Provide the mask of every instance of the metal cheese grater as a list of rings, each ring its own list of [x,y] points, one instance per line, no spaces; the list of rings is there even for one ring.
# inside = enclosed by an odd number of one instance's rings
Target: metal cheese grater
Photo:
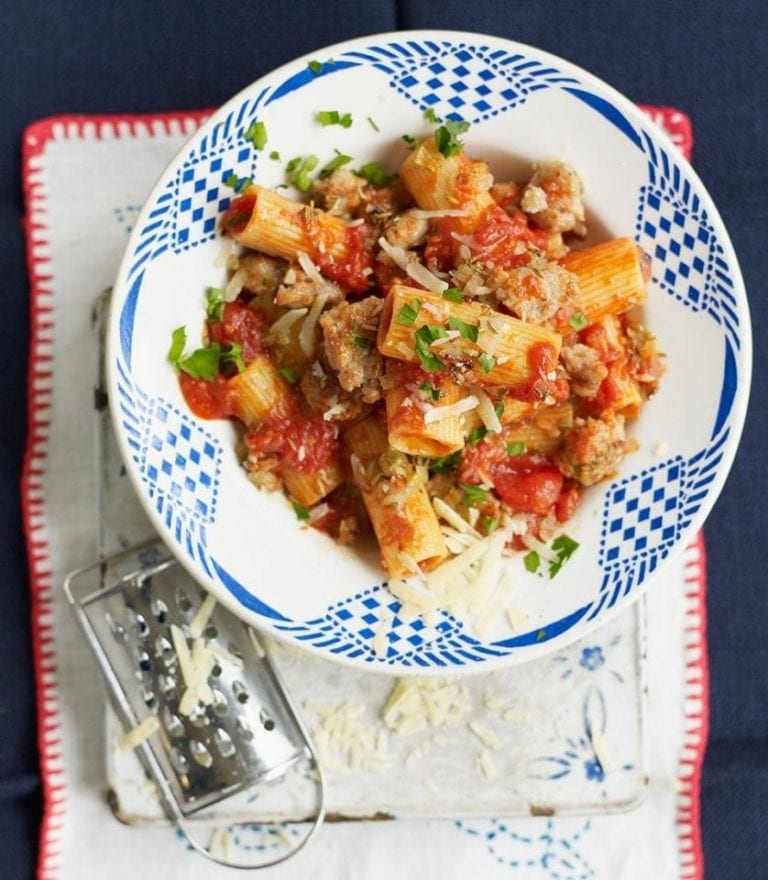
[[[324,781],[311,738],[254,631],[205,592],[177,562],[163,543],[155,539],[116,553],[67,575],[63,590],[105,677],[111,701],[124,727],[139,740],[134,750],[156,788],[162,807],[194,849],[221,865],[240,868],[270,867],[291,857],[310,840],[324,820]],[[282,834],[293,845],[275,858],[247,864],[230,857],[226,847],[227,833],[248,822],[248,804],[258,795],[260,787],[272,784],[291,785],[291,794],[306,813],[309,827],[302,839]],[[96,312],[103,331],[106,296],[99,301]],[[214,814],[220,825],[212,829],[204,820],[208,813]],[[211,835],[207,844],[200,840],[204,829]],[[98,420],[102,431],[105,415]]]

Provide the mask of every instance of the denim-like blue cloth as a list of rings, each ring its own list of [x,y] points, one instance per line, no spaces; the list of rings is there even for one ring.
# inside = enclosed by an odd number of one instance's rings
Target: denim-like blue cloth
[[[28,329],[28,294],[21,225],[20,138],[25,125],[46,115],[76,112],[136,112],[216,106],[263,73],[295,56],[349,37],[393,29],[435,27],[489,32],[539,46],[587,68],[639,103],[675,105],[690,114],[694,128],[694,164],[716,201],[733,238],[750,294],[756,342],[755,379],[747,429],[730,480],[705,529],[709,559],[709,636],[711,671],[711,735],[703,782],[704,843],[708,880],[756,880],[768,876],[768,842],[764,822],[768,792],[768,597],[765,590],[766,470],[760,450],[768,421],[768,395],[760,378],[766,357],[762,330],[768,332],[768,302],[765,295],[768,168],[763,145],[768,141],[768,88],[764,70],[768,32],[768,4],[747,0],[666,3],[661,0],[568,3],[501,0],[444,0],[439,5],[425,0],[320,0],[241,4],[225,0],[136,0],[132,1],[26,0],[5,9],[0,28],[1,123],[0,128],[0,259],[4,313],[10,326],[0,337],[2,364],[0,398],[5,428],[0,434],[0,596],[0,630],[4,671],[0,689],[0,878],[25,880],[34,876],[40,805],[35,733],[28,585],[18,499],[18,482],[25,437],[25,381]]]

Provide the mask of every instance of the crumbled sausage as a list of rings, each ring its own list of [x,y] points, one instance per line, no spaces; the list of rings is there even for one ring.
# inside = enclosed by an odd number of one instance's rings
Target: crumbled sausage
[[[337,377],[333,372],[324,370],[320,362],[316,361],[301,377],[300,386],[306,400],[311,408],[321,413],[326,421],[345,421],[355,419],[361,416],[365,407],[359,388],[353,392],[346,392],[339,384]]]
[[[595,349],[581,343],[576,343],[575,345],[562,347],[560,356],[571,381],[571,389],[578,396],[589,399],[594,398],[608,373],[608,368],[600,359],[599,353]]]
[[[557,463],[564,474],[577,480],[585,486],[592,485],[611,476],[624,455],[626,448],[626,441],[623,416],[613,416],[603,420],[591,418],[575,420],[573,426],[565,435],[564,445],[557,456]]]
[[[364,403],[372,403],[381,398],[381,377],[383,373],[383,359],[376,347],[376,335],[384,301],[375,295],[354,303],[342,302],[327,311],[319,320],[323,333],[326,357],[330,365],[337,373],[340,386],[347,392],[360,388]]]
[[[387,240],[391,245],[408,249],[417,247],[425,241],[429,227],[428,219],[418,216],[412,209],[398,215],[386,225],[384,234]]]
[[[585,213],[582,199],[583,185],[580,176],[562,161],[548,161],[539,164],[524,190],[521,201],[521,208],[530,215],[539,227],[554,232],[574,232],[579,235],[585,235]]]
[[[499,267],[493,270],[486,280],[486,285],[513,314],[525,321],[536,324],[543,324],[550,320],[560,308],[568,304],[579,295],[578,280],[576,276],[557,264],[548,263],[544,260],[538,260],[534,263],[507,270]]]
[[[311,279],[299,267],[293,267],[285,273],[282,283],[277,290],[274,301],[276,305],[291,308],[310,308],[318,292],[318,285]],[[323,284],[322,292],[329,295],[328,303],[333,304],[340,302],[344,296],[342,290],[335,284],[329,281]]]
[[[395,215],[412,206],[414,202],[412,197],[399,177],[395,177],[386,185],[381,187],[365,186],[363,196],[364,213],[372,219],[379,219],[383,221]]]
[[[335,170],[327,178],[316,181],[314,188],[314,194],[320,206],[330,213],[336,215],[350,215],[357,211],[363,203],[363,191],[365,187],[364,179],[354,174],[351,170],[342,167]]]
[[[240,257],[239,266],[245,273],[244,287],[249,291],[258,296],[273,296],[280,285],[286,272],[288,265],[284,260],[253,252],[249,252]]]

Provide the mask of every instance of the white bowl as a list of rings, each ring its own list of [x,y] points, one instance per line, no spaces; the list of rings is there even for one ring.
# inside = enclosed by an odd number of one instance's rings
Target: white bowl
[[[400,674],[478,670],[524,661],[573,641],[635,599],[649,583],[660,579],[670,558],[687,544],[713,505],[731,465],[744,419],[750,381],[751,339],[747,301],[735,255],[719,215],[703,185],[672,143],[628,100],[584,70],[537,49],[494,37],[455,32],[415,31],[362,38],[319,50],[261,78],[227,103],[191,138],[160,178],[136,224],[114,288],[108,359],[112,413],[128,471],[159,533],[194,577],[241,617],[263,630],[334,660]],[[284,161],[296,155],[316,154],[324,164],[336,148],[363,161],[377,160],[394,170],[406,155],[402,134],[428,135],[424,112],[432,106],[439,118],[457,114],[472,124],[464,139],[469,154],[489,160],[498,180],[526,174],[534,162],[555,156],[569,162],[585,180],[588,220],[597,238],[631,235],[653,259],[645,321],[659,337],[669,365],[659,390],[631,429],[640,449],[626,458],[615,480],[588,489],[581,511],[567,530],[582,546],[553,581],[526,572],[519,557],[506,563],[514,572],[517,631],[501,618],[480,638],[467,621],[442,613],[437,620],[403,619],[373,555],[342,548],[314,530],[300,528],[282,496],[263,494],[249,484],[235,451],[235,429],[229,422],[197,420],[186,408],[166,355],[174,327],[202,327],[206,286],[222,286],[216,221],[233,192],[223,182],[233,173],[272,187],[283,182]],[[314,119],[319,109],[336,109],[353,114],[352,128],[320,127]],[[243,135],[256,117],[265,123],[270,142],[257,153]],[[388,650],[374,650],[374,638],[384,629]],[[308,67],[309,60],[324,62],[319,73]]]

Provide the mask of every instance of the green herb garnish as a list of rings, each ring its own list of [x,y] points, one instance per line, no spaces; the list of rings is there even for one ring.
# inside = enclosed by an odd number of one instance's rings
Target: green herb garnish
[[[516,457],[525,454],[527,450],[526,444],[520,440],[507,444],[506,449],[507,454],[512,457]]]
[[[404,303],[399,312],[397,318],[397,322],[404,325],[413,325],[421,307],[421,301],[417,298],[415,298],[412,304]]]
[[[184,326],[180,326],[173,331],[171,345],[167,355],[167,359],[172,365],[177,366],[186,345],[186,331]]]
[[[430,107],[424,112],[424,118],[429,122],[433,124],[439,124],[440,121],[437,117],[435,113],[434,108]]]
[[[433,402],[437,402],[440,397],[440,390],[431,383],[425,381],[419,384],[419,390],[422,391],[427,399]]]
[[[237,175],[233,174],[228,177],[224,180],[225,185],[234,189],[238,194],[244,191],[253,184],[252,178],[239,178]]]
[[[481,353],[478,357],[478,362],[483,370],[486,374],[490,372],[494,367],[496,362],[494,358],[490,355],[486,353]]]
[[[576,330],[583,330],[588,324],[586,316],[582,312],[578,311],[569,318],[569,323],[572,328]]]
[[[434,460],[428,467],[430,473],[449,473],[453,472],[457,469],[462,452],[458,450],[452,453]]]
[[[473,484],[459,483],[460,488],[463,490],[464,494],[462,502],[465,506],[472,506],[484,502],[487,498],[487,494],[486,490],[479,486]]]
[[[554,578],[560,570],[565,562],[570,559],[574,552],[579,547],[579,543],[563,533],[552,541],[552,549],[557,553],[557,559],[550,562],[549,567],[549,574],[550,578]]]
[[[341,114],[336,110],[319,111],[316,117],[322,126],[326,127],[332,125],[339,125],[345,128],[350,128],[353,121],[350,113]]]
[[[451,329],[459,331],[460,336],[473,342],[477,342],[479,331],[477,325],[470,324],[460,320],[451,315],[448,319],[448,324]]]
[[[450,287],[442,292],[442,298],[455,303],[459,303],[464,300],[464,296],[462,291],[458,288],[450,288]]]
[[[332,172],[342,167],[352,161],[352,157],[341,153],[337,149],[336,151],[337,155],[324,166],[319,173],[319,177],[323,179],[327,178]]]
[[[472,428],[468,436],[468,441],[470,445],[475,446],[489,434],[493,433],[483,426]]]
[[[269,154],[269,158],[274,161],[280,161],[280,153],[276,150],[274,150]]]
[[[526,569],[529,573],[534,573],[539,569],[541,560],[538,553],[532,550],[523,557],[523,562]]]
[[[480,519],[480,523],[483,533],[487,536],[491,535],[498,527],[499,524],[499,520],[488,515],[482,515]]]
[[[355,327],[354,333],[350,336],[350,340],[359,348],[368,351],[371,346],[371,339],[361,335],[360,327]]]
[[[311,60],[307,65],[310,71],[316,75],[321,74],[323,66],[322,63],[316,60]]]
[[[416,144],[416,139],[413,135],[406,134],[402,136],[402,140],[411,148]]]
[[[291,504],[295,512],[296,516],[299,521],[305,521],[309,520],[310,514],[309,510],[298,502],[292,499],[291,500]]]
[[[375,187],[382,187],[389,183],[392,178],[383,168],[378,162],[371,162],[363,166],[354,173],[363,178],[369,183]]]
[[[260,121],[253,121],[244,134],[244,138],[252,143],[253,147],[257,150],[263,149],[266,144],[268,139],[266,127],[264,123]]]
[[[465,121],[456,121],[448,120],[435,131],[435,142],[438,150],[443,156],[447,158],[460,152],[463,147],[463,143],[459,140],[458,135],[462,134],[469,129],[469,123]]]
[[[288,367],[279,369],[279,373],[282,375],[285,380],[291,384],[295,384],[297,380],[297,373],[295,369]]]
[[[494,410],[495,414],[499,420],[503,417],[505,406],[504,401],[501,401],[495,405]]]
[[[367,116],[367,120],[371,126],[377,133],[381,131],[380,130],[376,123],[372,118],[373,117]]]
[[[222,363],[230,363],[234,365],[239,373],[245,371],[245,364],[242,355],[243,348],[241,344],[232,341],[227,350],[220,350],[220,359]]]
[[[215,342],[212,346],[195,350],[192,354],[179,360],[176,365],[180,370],[195,378],[209,381],[213,380],[218,373],[219,363],[221,356],[221,346]]]
[[[286,167],[286,176],[289,182],[297,189],[302,192],[307,192],[311,187],[312,182],[311,173],[317,165],[319,160],[316,155],[310,155],[305,158],[300,156],[296,157],[289,161]]]
[[[414,333],[415,345],[415,350],[424,369],[428,372],[435,372],[444,369],[444,363],[430,351],[429,346],[439,338],[443,338],[447,335],[445,330],[441,327],[434,325],[425,324]]]
[[[243,212],[244,213],[239,213],[228,216],[226,222],[227,227],[235,227],[246,223],[251,219],[251,214]]]
[[[547,635],[547,633],[546,629],[539,629],[536,636],[536,642],[540,642],[546,639]]]
[[[223,311],[226,305],[224,298],[224,289],[213,287],[209,287],[207,291],[207,303],[206,312],[208,320],[218,321],[222,320]]]

